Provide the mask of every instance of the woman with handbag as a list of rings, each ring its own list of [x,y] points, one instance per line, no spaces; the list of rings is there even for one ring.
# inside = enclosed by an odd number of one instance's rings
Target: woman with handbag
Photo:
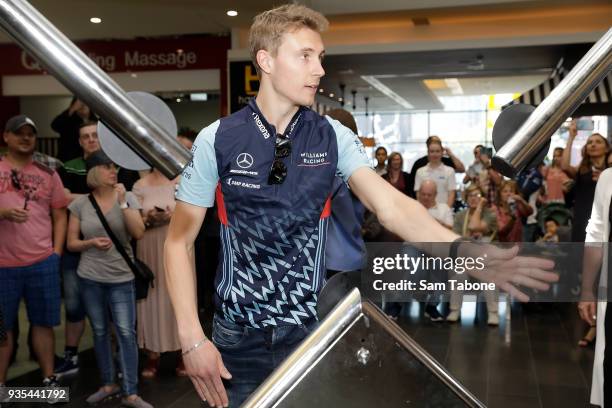
[[[69,205],[70,215],[67,240],[68,250],[82,253],[77,271],[84,305],[94,336],[94,345],[103,385],[99,390],[88,397],[86,401],[90,404],[95,404],[122,391],[125,395],[121,403],[127,407],[148,408],[153,407],[137,395],[138,375],[138,352],[135,327],[136,307],[134,260],[130,240],[143,237],[145,227],[139,212],[140,205],[136,197],[130,192],[126,192],[123,185],[117,183],[117,166],[100,150],[86,158],[87,182],[93,193],[75,200]],[[119,344],[119,359],[123,375],[121,388],[116,383],[110,337],[109,311]]]

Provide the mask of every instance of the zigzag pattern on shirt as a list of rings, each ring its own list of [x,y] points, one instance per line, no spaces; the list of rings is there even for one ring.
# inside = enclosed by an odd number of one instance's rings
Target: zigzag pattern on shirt
[[[319,240],[319,227],[306,224],[307,219],[312,219],[312,210],[307,209],[299,212],[284,211],[280,218],[262,214],[254,220],[241,220],[235,217],[230,220],[229,227],[231,248],[227,248],[233,260],[230,295],[222,309],[227,318],[233,321],[239,318],[247,321],[250,326],[258,327],[282,324],[298,324],[316,315],[316,297],[313,291],[317,286],[313,279],[315,269],[323,266],[314,264]]]

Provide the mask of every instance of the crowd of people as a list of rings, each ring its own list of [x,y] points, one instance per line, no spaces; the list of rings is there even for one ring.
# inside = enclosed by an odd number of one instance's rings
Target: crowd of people
[[[507,179],[491,167],[491,150],[482,145],[475,146],[473,151],[474,161],[466,167],[436,135],[426,139],[427,155],[416,160],[409,173],[405,172],[401,152],[387,153],[386,147],[378,146],[375,150],[375,171],[403,194],[416,198],[440,224],[467,238],[483,242],[584,242],[597,182],[601,172],[612,165],[612,153],[605,137],[597,132],[589,136],[583,148],[579,166],[571,166],[571,151],[577,134],[576,121],[571,121],[567,146],[554,148],[549,164],[542,163],[536,168],[524,171],[514,180]],[[427,302],[424,314],[433,321],[459,321],[463,295],[454,291],[450,297],[449,313],[444,317],[434,303]],[[392,241],[394,237],[380,227],[370,214],[366,213],[363,231],[365,241]],[[488,313],[487,324],[496,325],[500,322],[497,311],[497,298],[485,292]],[[592,325],[578,345],[585,347],[594,342],[595,330]],[[389,302],[386,311],[392,318],[396,319],[401,309],[397,303]],[[465,173],[461,183],[456,182],[459,173]]]
[[[57,386],[59,378],[79,371],[78,349],[87,317],[91,325],[102,386],[86,399],[91,405],[122,392],[125,406],[150,407],[138,394],[139,349],[143,350],[142,378],[157,377],[161,353],[181,350],[176,321],[163,272],[163,247],[174,208],[179,179],[170,180],[157,170],[141,173],[119,168],[99,147],[96,118],[84,103],[74,98],[70,107],[53,121],[53,128],[59,132],[62,146],[76,144],[79,153],[60,161],[36,151],[37,125],[24,114],[11,118],[6,124],[3,138],[7,149],[0,158],[0,221],[4,235],[12,237],[0,246],[0,334],[5,339],[0,349],[0,385],[6,382],[8,368],[14,358],[19,328],[16,318],[21,298],[25,298],[30,324],[31,349],[40,365],[45,386]],[[442,226],[466,238],[484,242],[553,242],[566,241],[583,242],[599,174],[612,163],[608,141],[598,133],[589,136],[578,167],[570,166],[570,153],[577,131],[572,122],[566,149],[555,148],[551,162],[509,181],[491,167],[490,151],[480,144],[474,148],[474,161],[467,168],[436,135],[426,140],[427,155],[415,161],[410,172],[405,172],[402,155],[379,146],[375,151],[375,172],[406,196],[414,197]],[[338,271],[359,270],[363,265],[364,241],[400,241],[399,237],[385,230],[338,178],[332,196],[332,218],[325,259],[329,277]],[[433,321],[459,321],[463,293],[451,292],[449,313],[443,317],[436,298],[427,300],[424,315]],[[144,261],[154,272],[155,282],[144,299],[137,299],[134,271],[125,257]],[[59,325],[62,294],[65,307],[65,352],[59,359],[54,353],[53,326]],[[498,325],[497,293],[485,292],[489,325]],[[356,123],[349,113],[340,109],[328,113],[356,133]],[[386,312],[396,320],[402,305],[390,302]],[[585,347],[594,341],[595,331],[593,326],[579,344]],[[187,148],[192,148],[194,132],[178,139]],[[182,359],[177,358],[176,375],[187,375]],[[457,173],[464,173],[463,186],[457,187]],[[75,151],[74,146],[61,151]]]
[[[96,117],[84,103],[74,97],[68,109],[53,121],[52,128],[58,132],[63,161],[35,151],[38,129],[35,123],[25,115],[18,115],[7,121],[3,134],[5,148],[0,158],[0,228],[4,237],[0,252],[0,387],[6,383],[8,368],[15,359],[19,336],[18,311],[21,299],[25,300],[30,326],[28,347],[41,368],[44,386],[55,387],[61,378],[79,372],[78,348],[85,329],[85,317],[90,321],[102,386],[87,398],[88,403],[95,404],[111,396],[123,393],[123,406],[152,407],[138,395],[139,347],[147,358],[140,375],[148,379],[158,375],[160,353],[180,351],[174,313],[166,289],[163,268],[163,245],[175,204],[174,196],[179,179],[170,180],[157,170],[138,172],[120,168],[101,150],[98,138]],[[145,297],[138,300],[135,273],[130,261],[141,260],[152,270],[155,278]],[[62,296],[65,309],[65,348],[63,357],[56,356],[53,327],[59,325]],[[188,150],[193,143],[195,132],[185,132],[177,138]],[[175,375],[186,376],[183,363],[179,356]]]

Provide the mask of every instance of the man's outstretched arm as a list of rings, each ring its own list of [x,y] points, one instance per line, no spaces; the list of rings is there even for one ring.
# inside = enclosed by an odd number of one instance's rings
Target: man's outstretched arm
[[[429,245],[426,243],[445,242],[449,243],[457,239],[458,235],[442,226],[417,202],[402,194],[368,168],[362,167],[355,170],[349,178],[349,184],[352,190],[367,208],[376,214],[381,224],[390,231],[423,251],[435,256],[447,257],[451,246]],[[553,261],[531,257],[518,257],[518,246],[511,249],[501,249],[489,244],[486,248],[488,256],[486,271],[467,271],[478,280],[495,282],[499,288],[514,296],[521,301],[528,301],[529,297],[515,286],[520,285],[543,291],[549,290],[549,282],[556,282],[559,276],[549,271],[555,266]],[[476,255],[481,253],[486,249],[472,245],[465,245],[464,253]]]
[[[349,180],[349,185],[352,191],[368,209],[376,214],[380,223],[388,230],[406,241],[415,242],[452,242],[460,236],[439,224],[419,202],[403,194],[369,168],[361,167],[354,171]]]

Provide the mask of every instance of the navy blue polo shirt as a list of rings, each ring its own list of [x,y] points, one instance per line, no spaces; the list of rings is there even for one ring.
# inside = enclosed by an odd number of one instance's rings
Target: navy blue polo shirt
[[[299,324],[316,316],[317,296],[325,280],[325,245],[328,221],[331,210],[330,196],[335,175],[339,175],[346,182],[356,169],[370,166],[364,147],[354,133],[333,119],[321,116],[306,107],[300,108],[290,122],[285,133],[291,140],[291,156],[281,159],[287,167],[287,176],[282,184],[268,185],[268,177],[274,158],[276,131],[266,120],[253,99],[247,107],[210,125],[201,131],[192,147],[193,161],[184,169],[176,199],[202,207],[212,207],[216,197],[221,227],[222,255],[215,280],[216,305],[225,318],[236,323],[256,328]]]

